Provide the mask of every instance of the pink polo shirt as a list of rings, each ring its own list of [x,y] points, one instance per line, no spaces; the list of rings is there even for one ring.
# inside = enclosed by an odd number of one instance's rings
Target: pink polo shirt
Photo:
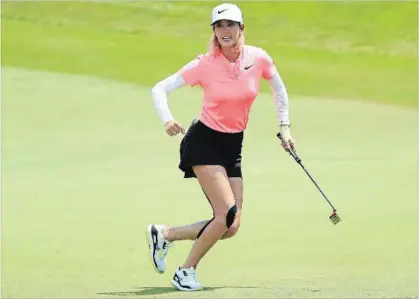
[[[222,132],[227,132],[232,133],[244,131],[247,125],[251,108],[258,94],[260,85],[260,78],[267,80],[271,79],[276,72],[276,68],[272,59],[263,49],[256,47],[246,45],[243,50],[239,59],[234,63],[230,63],[221,52],[218,56],[207,54],[198,56],[199,62],[191,68],[183,69],[180,73],[186,83],[191,86],[200,85],[204,92],[200,119],[204,124],[213,129]]]

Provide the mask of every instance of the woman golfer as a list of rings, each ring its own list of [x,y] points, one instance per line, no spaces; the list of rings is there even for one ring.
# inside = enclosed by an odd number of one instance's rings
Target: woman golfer
[[[150,252],[154,267],[160,274],[166,270],[166,257],[169,246],[176,240],[195,240],[189,255],[181,266],[176,269],[171,284],[179,290],[188,291],[198,290],[203,288],[197,279],[195,271],[200,260],[218,240],[234,236],[239,228],[243,197],[243,184],[241,166],[241,158],[243,133],[247,125],[250,109],[259,91],[260,78],[267,80],[272,88],[275,100],[283,141],[282,145],[286,150],[294,145],[289,129],[288,100],[285,87],[271,58],[263,49],[245,44],[243,17],[238,5],[224,3],[215,7],[212,11],[212,21],[213,37],[211,47],[207,53],[199,56],[176,73],[157,83],[152,89],[153,102],[167,132],[171,137],[180,133],[185,134],[181,143],[179,168],[184,172],[185,178],[196,177],[213,210],[213,219],[179,227],[172,227],[162,224],[150,224],[147,230]],[[186,133],[184,127],[172,116],[167,104],[167,93],[185,85],[200,85],[203,90],[203,102],[199,119],[194,121]]]

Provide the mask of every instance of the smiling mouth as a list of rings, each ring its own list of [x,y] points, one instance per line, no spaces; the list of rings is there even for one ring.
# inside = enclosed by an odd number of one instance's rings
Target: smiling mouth
[[[222,40],[225,41],[231,41],[232,38],[230,37],[223,37]]]

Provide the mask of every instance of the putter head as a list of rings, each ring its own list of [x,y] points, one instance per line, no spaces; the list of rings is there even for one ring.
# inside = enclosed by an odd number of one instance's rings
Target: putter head
[[[339,216],[336,212],[335,210],[329,217],[329,218],[332,222],[335,225],[341,221],[340,217]]]

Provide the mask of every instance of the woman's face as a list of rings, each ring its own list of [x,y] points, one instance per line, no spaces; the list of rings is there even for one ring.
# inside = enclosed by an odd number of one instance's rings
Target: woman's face
[[[214,24],[214,31],[217,38],[219,42],[222,47],[231,47],[236,45],[240,37],[242,30],[239,23],[227,20],[220,20]]]

